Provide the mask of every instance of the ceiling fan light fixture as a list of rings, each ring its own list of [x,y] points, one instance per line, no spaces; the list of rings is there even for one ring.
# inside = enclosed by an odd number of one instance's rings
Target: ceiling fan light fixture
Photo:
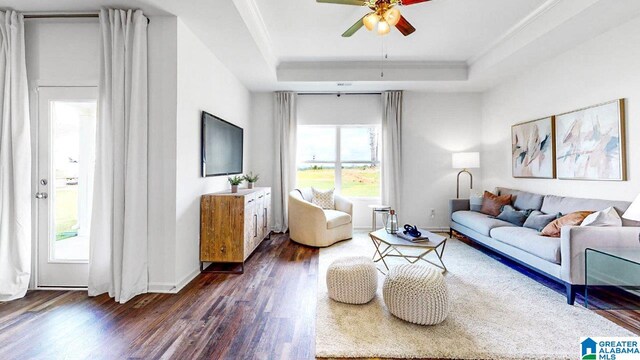
[[[390,28],[389,23],[388,23],[385,21],[380,21],[378,24],[378,26],[377,31],[379,35],[386,35],[390,32]]]
[[[384,14],[384,20],[391,26],[395,26],[399,21],[401,17],[401,14],[398,8],[394,7],[390,7]]]
[[[370,31],[372,31],[376,26],[380,20],[378,15],[374,12],[372,12],[363,18],[363,23],[366,29]]]

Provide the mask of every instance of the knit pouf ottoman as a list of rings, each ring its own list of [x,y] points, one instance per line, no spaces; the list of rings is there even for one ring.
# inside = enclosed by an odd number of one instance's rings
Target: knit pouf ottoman
[[[339,302],[351,304],[363,304],[372,300],[375,296],[377,288],[377,271],[375,265],[371,259],[366,257],[346,257],[334,261],[328,268],[326,276],[329,297],[334,300]]]
[[[440,271],[430,267],[406,264],[392,268],[385,278],[383,286],[383,298],[389,311],[398,318],[413,323],[423,325],[434,325],[443,322],[449,311],[449,300],[447,288],[444,279]]]

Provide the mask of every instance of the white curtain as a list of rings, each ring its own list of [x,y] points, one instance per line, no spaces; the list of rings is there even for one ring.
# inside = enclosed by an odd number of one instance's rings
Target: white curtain
[[[31,270],[31,182],[31,149],[29,107],[25,55],[24,25],[23,16],[14,11],[0,12],[0,301],[7,301],[23,297],[28,289]]]
[[[394,209],[399,209],[401,204],[402,152],[402,103],[403,95],[402,91],[387,91],[382,93],[383,106],[382,113],[382,167],[381,171],[382,201],[385,205],[389,205]]]
[[[138,295],[148,291],[147,240],[147,139],[148,123],[147,76],[147,19],[141,11],[103,9],[100,14],[101,40],[101,71],[99,87],[98,112],[96,131],[96,163],[94,177],[94,193],[92,210],[90,259],[89,264],[89,296],[95,296],[106,292],[121,304]]]
[[[274,188],[272,191],[273,203],[274,232],[286,232],[288,228],[288,209],[287,205],[289,192],[293,190],[295,186],[296,166],[296,140],[297,130],[296,107],[296,94],[291,92],[276,92],[274,95],[274,116],[275,130],[274,139],[275,145]]]

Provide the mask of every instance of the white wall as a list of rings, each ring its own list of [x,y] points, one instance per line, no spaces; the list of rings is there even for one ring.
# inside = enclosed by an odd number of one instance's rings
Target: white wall
[[[249,127],[250,127],[252,136],[246,140],[249,144],[249,151],[251,162],[249,167],[245,166],[245,171],[252,171],[260,176],[256,186],[268,186],[273,187],[273,165],[275,157],[274,131],[273,114],[273,93],[269,92],[251,93],[252,110]]]
[[[435,93],[405,92],[404,99],[402,130],[403,154],[402,208],[398,212],[399,222],[415,224],[431,229],[449,229],[449,199],[456,197],[456,175],[459,170],[451,168],[451,153],[465,151],[481,151],[481,95],[477,93]],[[481,169],[470,170],[474,175],[474,191],[481,189],[480,170],[484,171],[486,160],[481,157]],[[469,193],[468,177],[464,174],[461,178],[461,197],[467,197]],[[435,218],[430,217],[431,209],[435,209]]]
[[[249,168],[248,141],[251,137],[249,122],[251,111],[251,95],[235,76],[226,69],[218,59],[193,33],[179,18],[177,24],[177,105],[176,148],[176,234],[175,238],[176,282],[180,286],[183,282],[198,273],[199,259],[200,198],[203,194],[225,190],[229,188],[226,176],[202,178],[201,173],[201,146],[200,142],[201,130],[201,111],[207,111],[245,129],[244,169]]]
[[[640,125],[639,119],[640,83],[640,18],[637,18],[572,49],[487,92],[483,99],[483,185],[488,189],[498,186],[513,187],[537,192],[582,197],[592,197],[621,200],[632,200],[640,189],[640,169],[637,165],[640,160]],[[511,174],[511,161],[510,128],[512,124],[578,109],[618,98],[627,98],[627,146],[628,182],[605,182],[562,180],[514,179]]]

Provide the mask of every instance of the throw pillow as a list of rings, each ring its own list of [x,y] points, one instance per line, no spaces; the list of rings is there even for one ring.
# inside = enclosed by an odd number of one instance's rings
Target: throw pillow
[[[485,190],[483,197],[482,206],[480,212],[488,215],[495,216],[499,215],[503,206],[511,204],[511,194],[503,195],[499,196]]]
[[[601,211],[591,214],[584,219],[580,226],[599,226],[604,227],[611,226],[618,227],[622,226],[622,220],[619,214],[613,207],[610,207]]]
[[[531,210],[516,210],[513,206],[509,205],[505,205],[502,210],[502,211],[496,218],[510,223],[521,227],[525,222],[527,218],[531,212]]]
[[[316,205],[324,209],[328,209],[333,210],[335,209],[334,196],[334,189],[323,191],[312,188],[313,197],[312,200],[312,204]]]
[[[540,232],[550,223],[555,220],[562,216],[559,214],[546,214],[540,211],[535,210],[531,213],[522,226],[533,229]]]
[[[578,211],[563,216],[555,220],[550,223],[542,230],[541,235],[551,237],[560,237],[561,231],[562,226],[579,226],[587,216],[593,213],[592,211]]]

